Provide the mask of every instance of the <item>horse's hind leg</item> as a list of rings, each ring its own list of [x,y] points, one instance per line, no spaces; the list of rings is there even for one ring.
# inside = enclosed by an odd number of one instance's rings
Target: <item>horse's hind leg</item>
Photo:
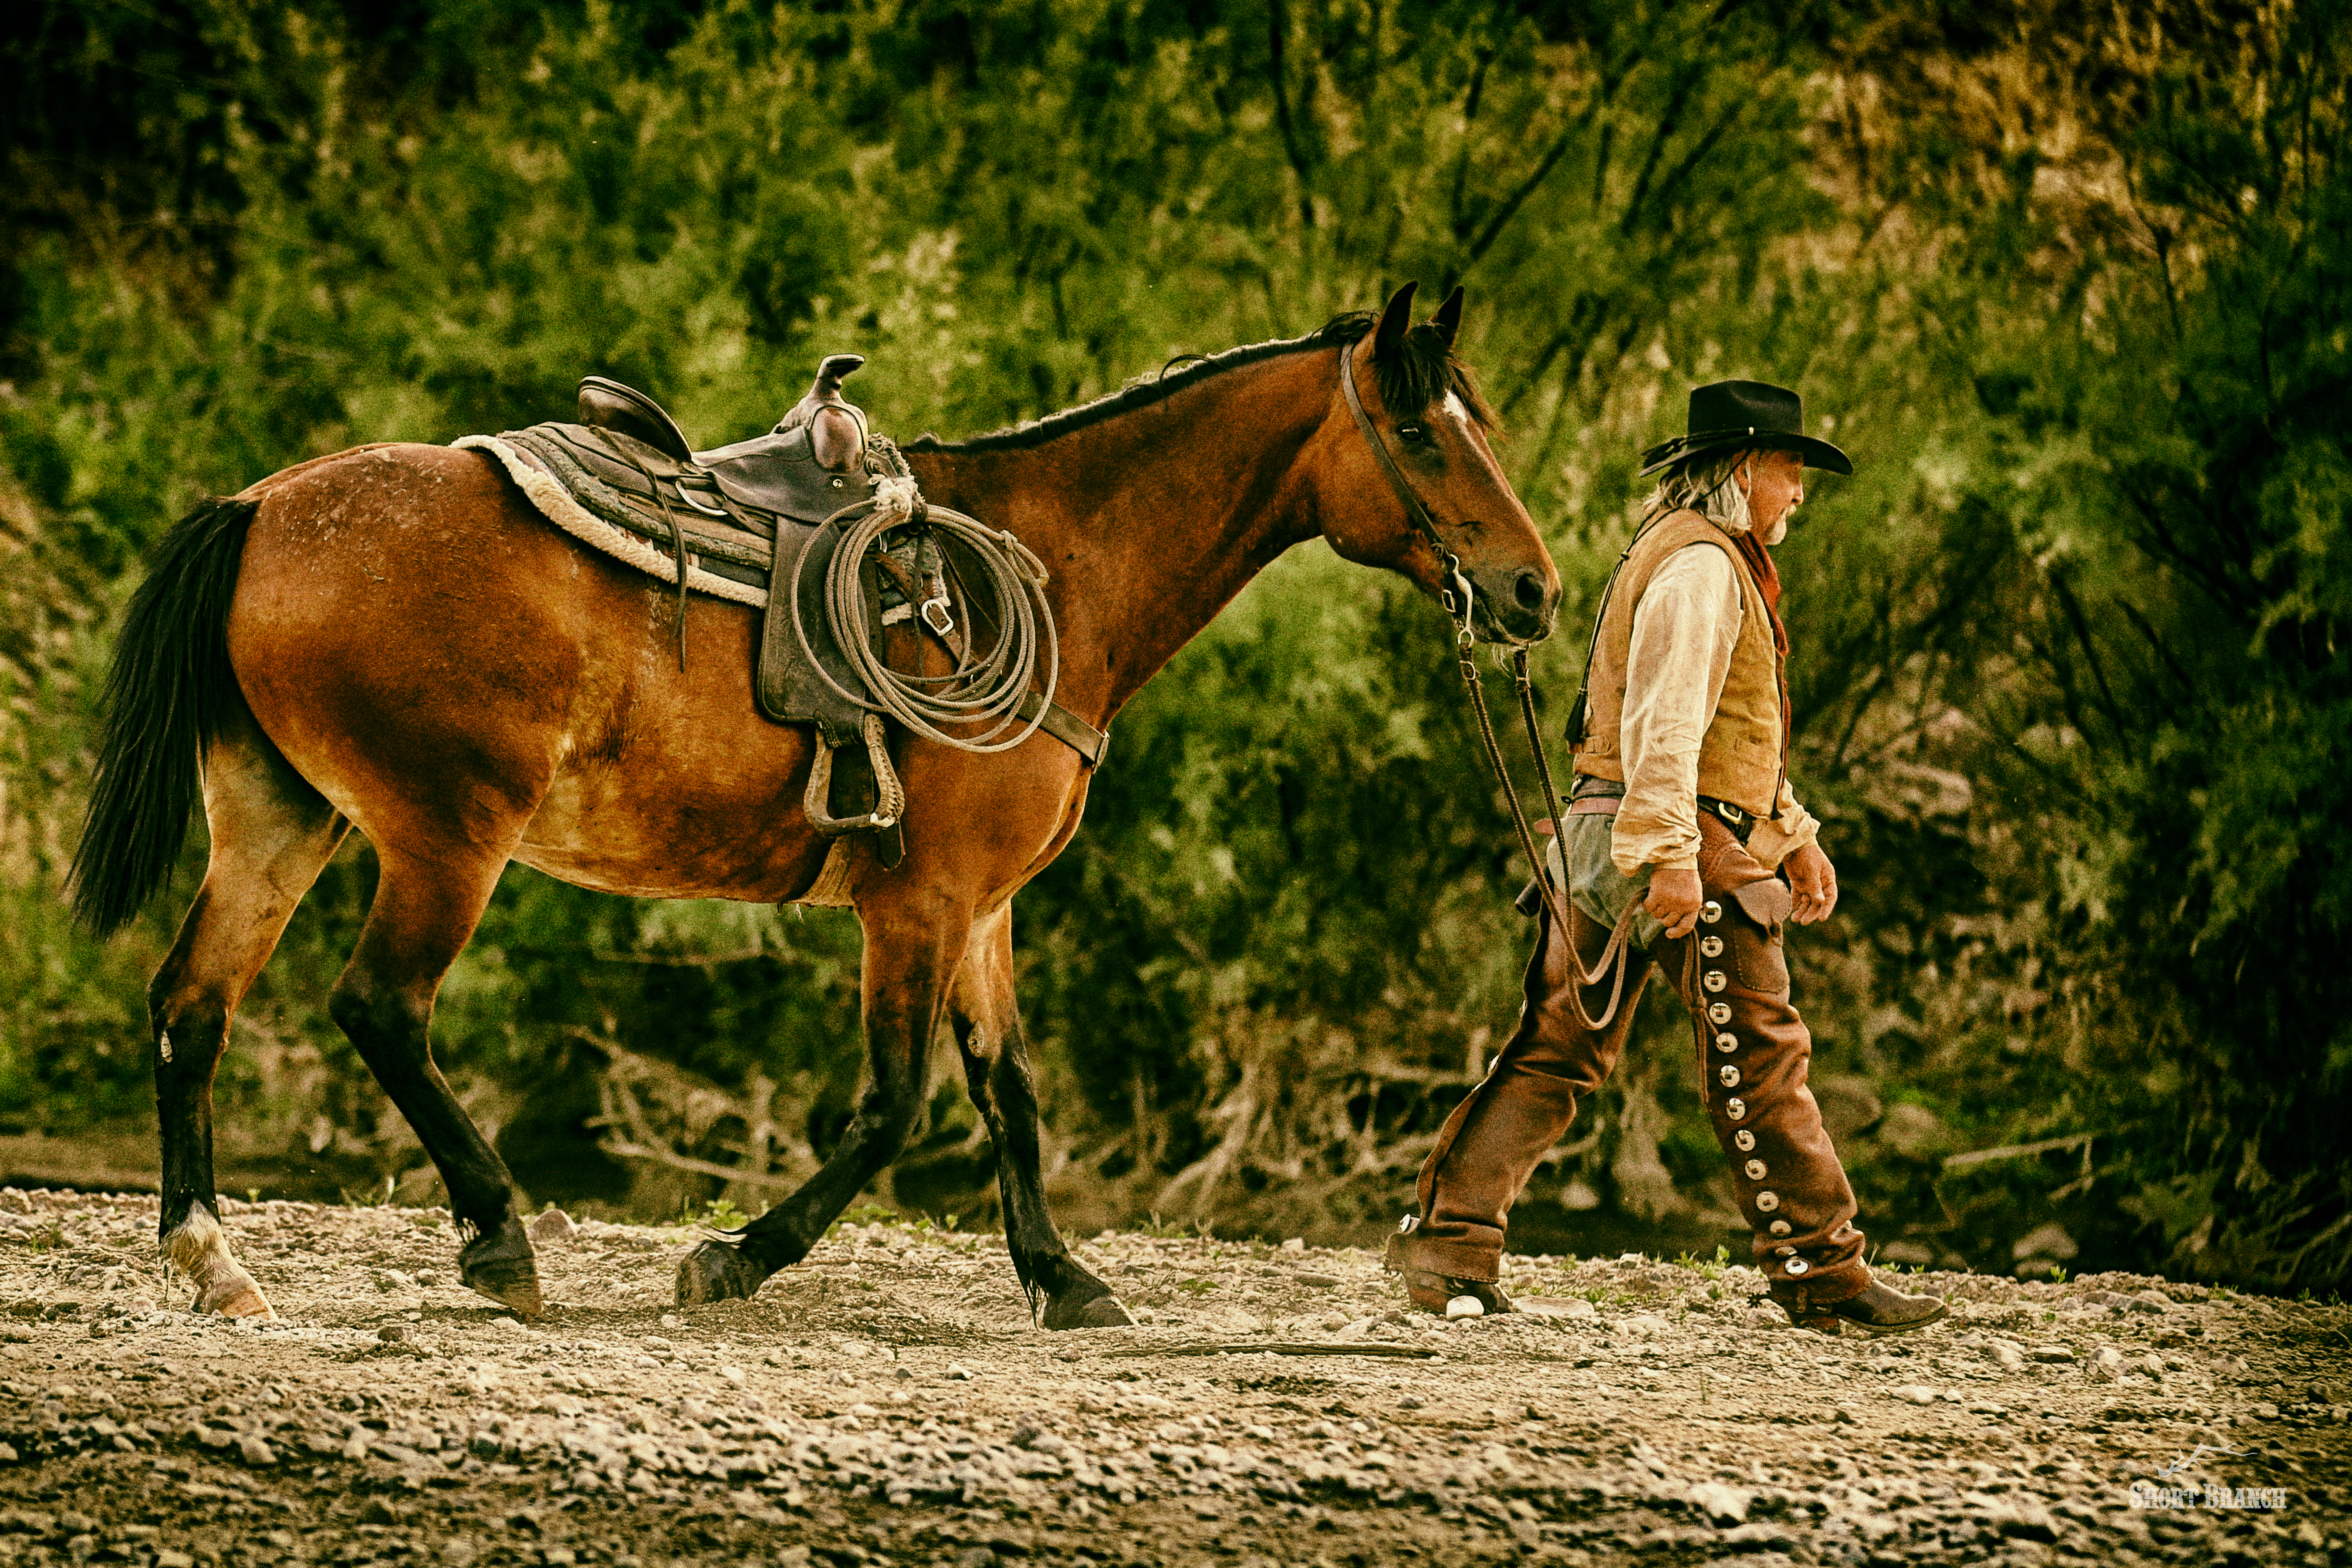
[[[381,868],[377,891],[353,956],[333,990],[330,1010],[433,1159],[449,1193],[453,1213],[475,1236],[460,1253],[461,1278],[470,1288],[530,1317],[544,1310],[532,1247],[523,1226],[521,1198],[505,1165],[457,1099],[432,1058],[427,1031],[435,995],[446,970],[469,939],[506,864],[506,855],[452,841],[428,847],[377,846]]]
[[[234,1258],[218,1219],[213,1163],[212,1085],[227,1040],[229,1019],[272,952],[294,910],[338,846],[348,826],[245,718],[215,739],[206,757],[204,797],[212,846],[205,879],[148,994],[155,1046],[162,1201],[159,1234],[165,1258],[196,1285],[195,1311],[267,1320],[275,1313],[249,1275]]]
[[[1010,903],[975,929],[950,1000],[950,1018],[964,1060],[970,1091],[995,1145],[1008,1251],[1036,1320],[1048,1329],[1120,1326],[1133,1321],[1109,1288],[1070,1255],[1052,1219],[1043,1188],[1037,1101],[1014,990]]]

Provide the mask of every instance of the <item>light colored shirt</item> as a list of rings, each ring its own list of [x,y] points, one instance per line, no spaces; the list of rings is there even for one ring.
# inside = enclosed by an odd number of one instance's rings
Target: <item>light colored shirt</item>
[[[1745,611],[1736,569],[1726,551],[1699,543],[1676,551],[1653,577],[1633,615],[1621,738],[1627,790],[1614,818],[1611,859],[1629,878],[1649,868],[1696,869],[1699,843],[1696,800],[1700,746],[1719,702]],[[1819,824],[1798,801],[1783,774],[1774,816],[1757,821],[1746,847],[1768,869],[1817,837]]]

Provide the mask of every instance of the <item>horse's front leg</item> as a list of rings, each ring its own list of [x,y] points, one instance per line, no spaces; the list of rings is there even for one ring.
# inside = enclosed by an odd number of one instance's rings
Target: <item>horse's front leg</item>
[[[863,1013],[869,1063],[869,1084],[840,1142],[816,1174],[790,1196],[741,1230],[735,1244],[713,1240],[699,1245],[679,1264],[676,1298],[680,1306],[751,1296],[771,1274],[804,1258],[844,1209],[901,1151],[923,1110],[929,1042],[937,1028],[948,985],[970,930],[969,907],[956,908],[944,900],[925,900],[919,908],[860,909],[866,927],[862,971]]]
[[[975,927],[949,1001],[950,1019],[962,1054],[971,1097],[988,1128],[996,1153],[1008,1250],[1035,1321],[1051,1330],[1129,1325],[1133,1321],[1110,1289],[1070,1255],[1051,1217],[1043,1186],[1038,1105],[1014,989],[1011,910],[1008,902]]]

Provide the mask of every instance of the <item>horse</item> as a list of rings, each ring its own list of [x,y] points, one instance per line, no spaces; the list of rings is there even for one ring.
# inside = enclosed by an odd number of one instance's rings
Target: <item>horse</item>
[[[798,809],[814,749],[811,731],[761,718],[751,689],[759,621],[743,605],[694,598],[682,668],[672,630],[676,588],[581,547],[539,515],[483,452],[388,442],[312,458],[194,510],[163,538],[119,634],[91,804],[71,875],[79,915],[101,935],[121,926],[166,883],[199,791],[212,837],[205,876],[148,992],[159,1121],[162,1252],[194,1285],[194,1311],[267,1321],[275,1310],[230,1247],[214,1187],[211,1088],[234,1013],[312,883],[353,826],[373,845],[379,883],[329,1010],[429,1154],[447,1191],[466,1285],[529,1320],[544,1311],[521,1191],[438,1070],[427,1035],[436,995],[510,860],[593,889],[647,898],[795,901],[809,893],[828,851]],[[903,449],[926,498],[1013,532],[1045,565],[1060,652],[1058,702],[1099,730],[1269,562],[1318,535],[1350,561],[1398,573],[1496,639],[1525,647],[1551,633],[1561,592],[1556,568],[1486,440],[1491,416],[1455,351],[1462,291],[1416,324],[1409,283],[1381,311],[1344,314],[1307,336],[1240,347],[1039,421],[957,443],[926,436]],[[1115,1295],[1066,1249],[1045,1201],[1034,1080],[1013,988],[1012,901],[1076,832],[1092,773],[1072,749],[1042,733],[992,755],[902,738],[904,858],[887,867],[866,840],[851,840],[845,885],[861,924],[866,1088],[839,1142],[812,1178],[758,1219],[693,1247],[677,1273],[680,1305],[744,1298],[806,1253],[907,1141],[923,1105],[930,1048],[944,1016],[995,1152],[1007,1248],[1034,1322],[1053,1331],[1129,1322]]]

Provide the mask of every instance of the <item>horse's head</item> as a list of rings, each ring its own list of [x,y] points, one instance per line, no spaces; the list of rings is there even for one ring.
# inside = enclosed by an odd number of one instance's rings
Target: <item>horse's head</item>
[[[1542,640],[1554,629],[1561,589],[1556,569],[1528,515],[1496,462],[1485,433],[1492,418],[1467,372],[1453,354],[1464,294],[1457,288],[1431,320],[1415,326],[1410,318],[1415,286],[1408,283],[1393,296],[1375,324],[1341,348],[1341,384],[1333,390],[1332,413],[1312,447],[1324,467],[1318,489],[1324,537],[1348,560],[1398,570],[1442,602],[1458,602],[1454,565],[1468,584],[1476,627],[1489,637],[1521,644]]]

